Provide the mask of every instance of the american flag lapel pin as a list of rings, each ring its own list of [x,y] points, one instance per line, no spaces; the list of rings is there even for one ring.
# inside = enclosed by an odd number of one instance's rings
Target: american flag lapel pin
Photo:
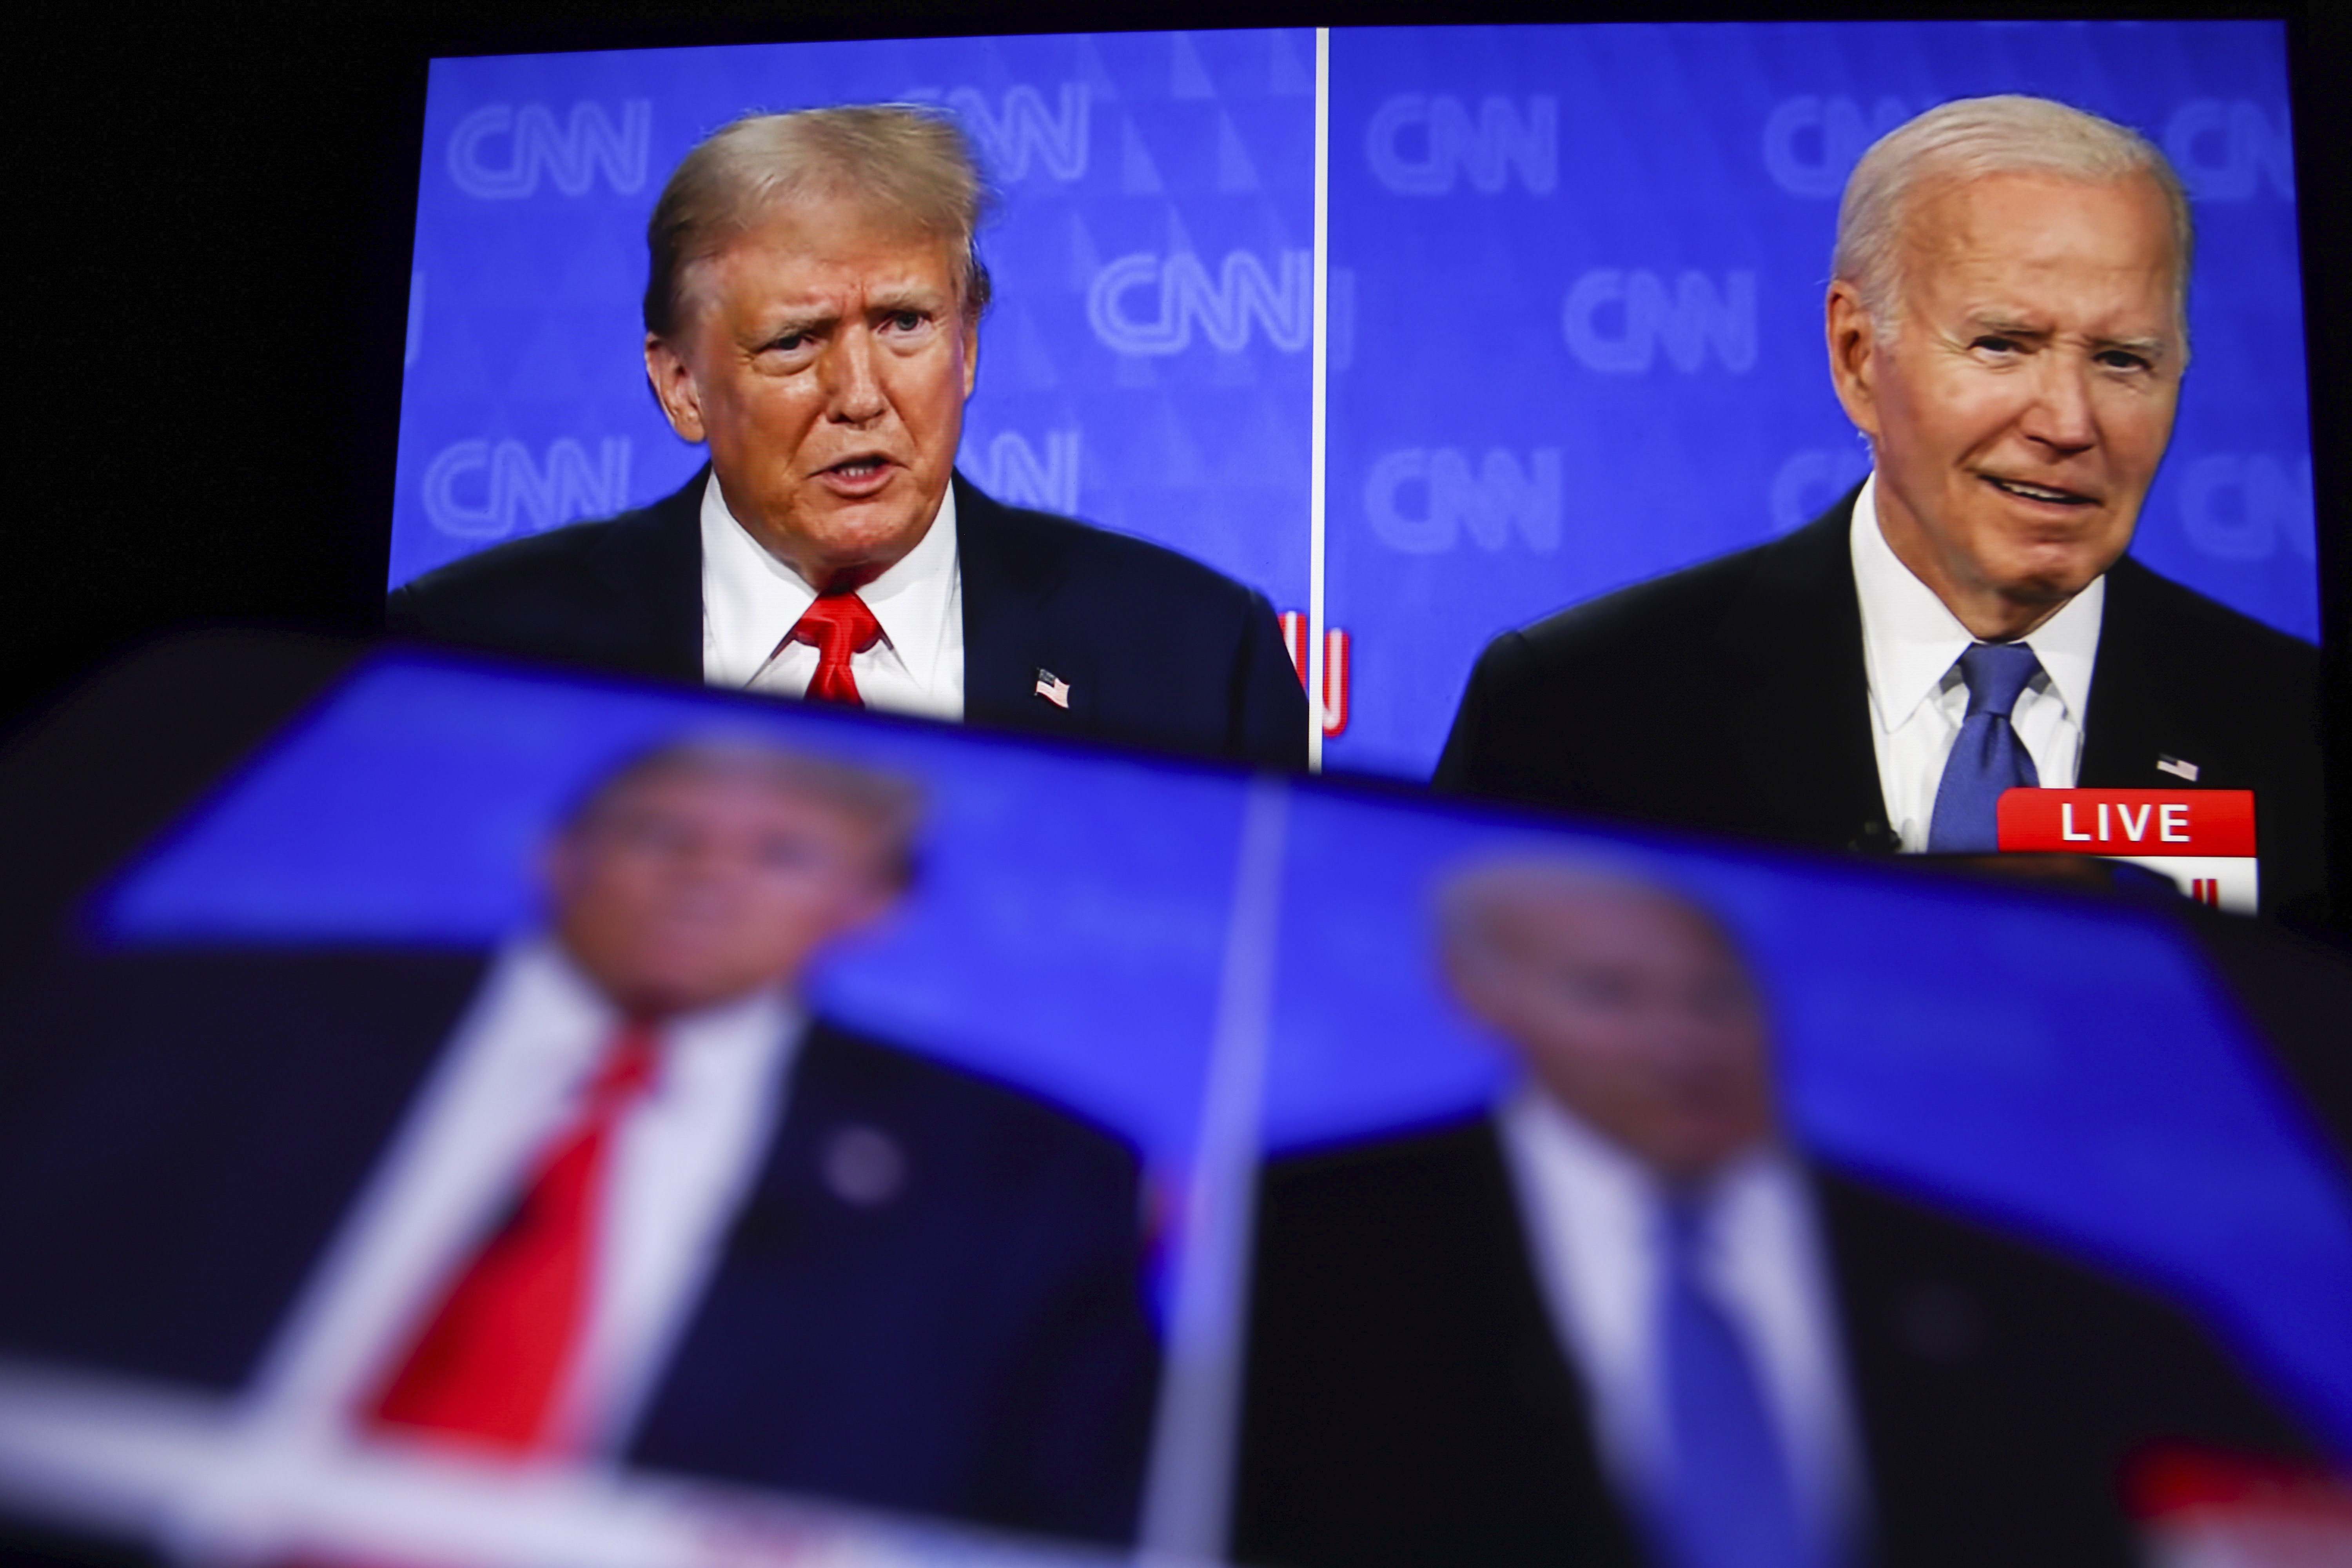
[[[1040,668],[1034,686],[1034,693],[1065,710],[1068,710],[1071,688],[1068,682],[1056,677],[1050,671]]]
[[[2158,770],[2172,774],[2190,783],[2196,782],[2200,774],[2200,767],[2196,763],[2160,754],[2157,763]]]

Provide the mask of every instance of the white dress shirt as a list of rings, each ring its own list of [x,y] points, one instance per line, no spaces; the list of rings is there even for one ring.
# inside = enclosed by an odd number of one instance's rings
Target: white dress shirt
[[[851,658],[852,673],[866,707],[958,721],[963,713],[964,648],[955,495],[950,487],[928,531],[909,553],[856,592],[883,628],[880,641]],[[819,663],[814,645],[782,641],[818,595],[797,572],[772,555],[732,516],[714,472],[705,487],[700,510],[705,679],[708,684],[797,697],[803,696]]]
[[[1907,853],[1925,851],[1944,766],[1966,714],[1968,693],[1957,660],[1976,639],[1935,594],[1899,560],[1878,525],[1874,473],[1856,499],[1849,537],[1861,614],[1875,756],[1888,820]],[[2076,780],[2103,612],[2105,583],[2102,575],[2021,641],[2034,651],[2042,668],[2015,703],[2011,721],[2036,768],[2042,787],[2072,788]]]
[[[1621,1497],[1656,1497],[1672,1463],[1657,1334],[1664,1190],[1649,1170],[1533,1087],[1522,1087],[1498,1110],[1499,1131],[1541,1292],[1560,1341],[1588,1389],[1598,1451]],[[1801,1508],[1824,1540],[1853,1540],[1861,1503],[1855,1433],[1825,1251],[1806,1182],[1787,1154],[1774,1148],[1743,1159],[1716,1182],[1700,1271],[1747,1343],[1792,1470]]]
[[[281,1333],[257,1386],[257,1414],[317,1434],[360,1428],[362,1408],[387,1382],[484,1237],[521,1192],[543,1147],[579,1116],[584,1092],[624,1020],[550,940],[539,937],[504,949]],[[560,1448],[594,1453],[621,1442],[687,1321],[774,1128],[805,1018],[781,992],[771,991],[665,1023],[654,1084],[622,1118],[610,1156],[585,1333],[553,1424]]]

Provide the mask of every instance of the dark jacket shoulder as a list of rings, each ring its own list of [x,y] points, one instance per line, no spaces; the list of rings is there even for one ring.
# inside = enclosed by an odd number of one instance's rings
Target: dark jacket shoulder
[[[648,506],[500,543],[436,569],[392,592],[386,603],[386,628],[394,635],[620,673],[698,681],[701,674],[701,554],[698,511],[707,467],[677,491]]]
[[[2275,753],[2307,745],[2315,766],[2321,658],[2317,647],[2231,608],[2126,556],[2109,569],[2091,710],[2092,728],[2102,722],[2101,704],[2118,688],[2161,701],[2165,711],[2195,728],[2210,731],[2231,752]]]
[[[1006,568],[1047,583],[1058,576],[1105,581],[1148,580],[1168,598],[1171,612],[1196,612],[1213,607],[1238,616],[1265,603],[1264,595],[1197,560],[1157,542],[1066,516],[996,502],[967,486],[961,490],[961,513],[989,534]],[[1120,607],[1150,611],[1148,603]]]
[[[1433,781],[1445,790],[1691,826],[1843,846],[1873,814],[1877,791],[1867,726],[1866,681],[1847,542],[1853,496],[1795,533],[1619,590],[1496,637],[1475,664]]]
[[[1307,711],[1302,681],[1288,655],[1276,615],[1264,595],[1193,559],[1153,542],[1053,514],[1001,505],[960,477],[956,479],[966,639],[965,711],[970,722],[1050,734],[1118,741],[1191,754],[1297,770],[1306,763]],[[1035,689],[1047,673],[1068,684],[1064,703],[1048,702]]]
[[[0,1343],[10,1351],[226,1390],[243,1384],[266,1346],[268,1333],[383,1147],[480,980],[482,956],[453,951],[180,945],[131,949],[68,960],[0,1006],[0,1255],[10,1259],[11,1286],[0,1294]]]
[[[1123,1136],[1066,1105],[1048,1100],[1034,1091],[874,1036],[826,1017],[812,1025],[793,1090],[799,1103],[846,1116],[865,1110],[940,1133],[942,1146],[962,1146],[982,1167],[974,1175],[994,1182],[1014,1184],[1043,1176],[1061,1177],[1080,1167],[1105,1184],[1085,1190],[1119,1192],[1131,1203],[1140,1164],[1136,1150]]]
[[[1643,1561],[1622,1511],[1611,1498],[1587,1417],[1583,1381],[1559,1347],[1528,1260],[1494,1122],[1482,1113],[1385,1137],[1277,1157],[1263,1170],[1231,1549],[1235,1560],[1299,1568],[1413,1568],[1448,1561],[1524,1568],[1563,1563],[1633,1568]]]

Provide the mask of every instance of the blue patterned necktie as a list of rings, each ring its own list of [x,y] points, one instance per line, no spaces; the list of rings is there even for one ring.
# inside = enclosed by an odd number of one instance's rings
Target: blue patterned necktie
[[[1958,660],[1969,694],[1966,716],[1945,764],[1933,808],[1927,849],[1938,853],[1991,853],[1998,849],[1997,805],[2006,788],[2039,785],[2038,771],[2011,722],[2011,709],[2042,666],[2027,645],[1974,643]]]
[[[1656,1330],[1668,1451],[1664,1482],[1654,1500],[1653,1529],[1661,1562],[1672,1568],[1821,1568],[1827,1559],[1807,1534],[1796,1495],[1792,1469],[1749,1347],[1700,1270],[1707,1216],[1703,1197],[1685,1194],[1669,1201],[1663,1215]]]

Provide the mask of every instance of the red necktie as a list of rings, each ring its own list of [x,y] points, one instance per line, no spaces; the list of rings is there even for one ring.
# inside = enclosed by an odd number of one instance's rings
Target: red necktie
[[[368,1411],[377,1424],[454,1436],[518,1455],[551,1445],[551,1418],[587,1322],[605,1173],[619,1122],[652,1084],[656,1062],[657,1037],[651,1024],[632,1020],[609,1047],[576,1117],[546,1142],[510,1221],[489,1236],[454,1282]]]
[[[808,700],[863,707],[863,701],[851,669],[851,655],[871,648],[881,637],[881,626],[870,609],[854,591],[817,596],[783,641],[806,643],[818,648],[819,663],[804,694]]]

